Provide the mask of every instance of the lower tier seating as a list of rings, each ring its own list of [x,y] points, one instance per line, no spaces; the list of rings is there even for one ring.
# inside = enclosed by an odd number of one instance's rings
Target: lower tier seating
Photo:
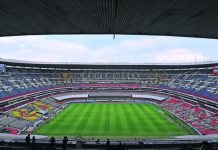
[[[187,102],[183,100],[180,100],[173,98],[166,101],[165,101],[161,104],[163,108],[167,110],[176,115],[190,125],[196,129],[202,134],[217,134],[218,132],[218,114],[209,111],[204,109],[199,105],[194,105]]]

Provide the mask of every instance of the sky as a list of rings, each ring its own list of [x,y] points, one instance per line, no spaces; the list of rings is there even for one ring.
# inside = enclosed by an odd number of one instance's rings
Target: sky
[[[113,35],[39,35],[37,36],[24,36],[4,37],[0,37],[0,58],[32,61],[45,62],[86,62],[90,63],[95,62],[114,63],[118,62],[127,63],[182,63],[212,61],[218,61],[218,39],[189,38],[183,37],[157,36],[116,35],[116,39],[113,39]]]

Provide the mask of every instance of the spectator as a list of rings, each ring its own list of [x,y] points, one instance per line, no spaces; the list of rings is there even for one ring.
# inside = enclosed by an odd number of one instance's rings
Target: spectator
[[[32,139],[32,149],[35,150],[37,149],[36,144],[35,146],[36,140],[35,136],[33,136]]]
[[[119,150],[122,150],[123,149],[121,141],[120,141],[118,146],[119,148]]]
[[[28,134],[25,139],[26,145],[29,146],[30,142],[30,134]]]
[[[67,146],[68,138],[65,136],[63,140],[63,150],[66,150]]]
[[[32,143],[35,144],[36,140],[35,136],[33,136],[32,139]]]
[[[96,144],[99,144],[99,139],[97,139]]]
[[[200,149],[201,150],[210,150],[211,149],[208,142],[207,141],[203,141],[201,146]]]
[[[51,147],[52,150],[55,150],[56,149],[55,145],[56,141],[54,137],[51,137],[50,141]]]
[[[107,139],[106,146],[106,150],[110,150],[110,141],[111,140]]]

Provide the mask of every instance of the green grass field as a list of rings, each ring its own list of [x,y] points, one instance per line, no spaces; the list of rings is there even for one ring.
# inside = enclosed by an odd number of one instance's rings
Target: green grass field
[[[66,135],[71,137],[80,135],[85,137],[89,136],[96,137],[157,137],[169,137],[179,135],[187,135],[188,133],[186,130],[169,121],[166,117],[163,112],[159,110],[157,106],[152,105],[148,104],[130,104],[126,103],[122,104],[108,103],[87,103],[83,104],[71,104],[46,124],[38,128],[33,134],[38,134],[52,136],[62,136]]]

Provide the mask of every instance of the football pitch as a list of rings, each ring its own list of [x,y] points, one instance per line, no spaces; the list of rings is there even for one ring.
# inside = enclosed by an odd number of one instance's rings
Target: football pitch
[[[49,122],[35,130],[34,134],[46,135],[51,136],[64,136],[66,135],[71,137],[75,136],[92,137],[168,137],[181,135],[185,135],[190,134],[186,130],[182,128],[168,120],[164,113],[156,106],[150,104],[120,103],[86,103],[82,104],[71,104],[51,120]]]

